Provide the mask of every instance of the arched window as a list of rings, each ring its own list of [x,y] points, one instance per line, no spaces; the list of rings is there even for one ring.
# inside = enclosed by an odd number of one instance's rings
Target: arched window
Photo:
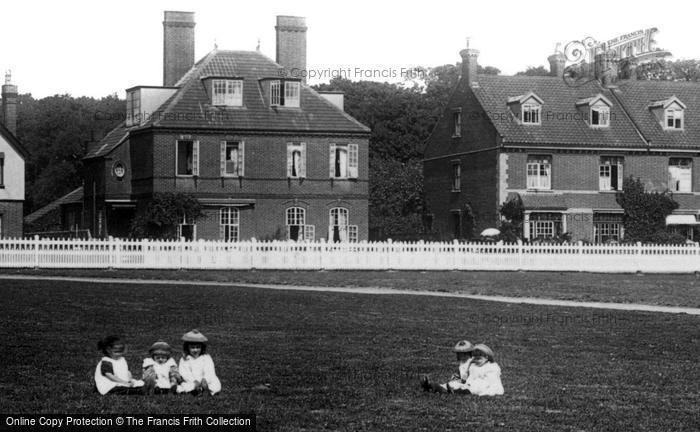
[[[304,227],[306,226],[305,209],[300,207],[291,207],[286,210],[286,213],[287,239],[296,241],[304,239]]]
[[[223,241],[239,241],[239,228],[240,222],[239,213],[239,209],[234,207],[224,207],[220,209],[220,236]]]

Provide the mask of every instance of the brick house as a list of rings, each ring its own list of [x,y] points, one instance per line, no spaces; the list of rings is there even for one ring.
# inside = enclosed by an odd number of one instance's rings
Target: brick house
[[[319,94],[294,75],[306,68],[306,25],[304,17],[277,16],[277,62],[256,51],[227,51],[215,49],[194,64],[194,14],[190,12],[164,12],[164,83],[163,87],[139,86],[127,89],[127,119],[89,149],[85,159],[83,215],[84,225],[96,236],[126,236],[137,208],[144,206],[159,192],[185,192],[196,197],[204,207],[206,216],[198,221],[181,220],[177,234],[190,239],[330,239],[336,241],[360,241],[368,237],[368,149],[369,129],[344,112],[341,94]]]
[[[499,226],[499,206],[518,195],[525,206],[524,239],[547,238],[570,232],[572,240],[602,242],[623,239],[622,210],[616,201],[616,193],[621,190],[624,177],[640,178],[650,191],[670,191],[680,206],[666,221],[678,231],[692,238],[700,207],[700,87],[695,83],[644,81],[616,78],[616,68],[602,67],[597,79],[576,87],[563,81],[564,56],[560,51],[549,57],[553,76],[545,77],[476,75],[478,50],[462,50],[462,75],[444,113],[428,141],[424,157],[425,197],[434,229],[444,238],[464,238],[471,227],[476,235],[484,229]],[[464,226],[473,219],[473,227]]]
[[[18,95],[17,86],[11,84],[9,72],[5,78],[5,83],[2,87],[2,122],[0,126],[0,237],[23,237],[23,208],[25,196],[25,161],[28,156],[27,152],[15,136],[17,123],[17,107]]]

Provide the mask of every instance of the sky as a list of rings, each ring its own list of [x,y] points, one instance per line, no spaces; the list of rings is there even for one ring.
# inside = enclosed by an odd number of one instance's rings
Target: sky
[[[307,70],[327,75],[309,80],[311,84],[328,81],[331,71],[342,69],[350,79],[397,82],[404,71],[416,66],[429,67],[460,62],[459,52],[470,37],[470,46],[479,50],[479,64],[498,67],[503,74],[510,75],[531,66],[548,65],[547,58],[558,44],[591,37],[601,42],[636,30],[654,27],[659,29],[656,39],[658,47],[671,51],[676,59],[700,57],[700,46],[695,32],[699,7],[693,2],[676,1],[669,7],[658,1],[637,0],[627,5],[620,2],[476,1],[453,2],[442,0],[423,2],[361,0],[342,2],[289,0],[277,1],[146,0],[94,1],[71,0],[53,1],[20,0],[0,3],[0,71],[12,70],[12,82],[19,86],[19,93],[29,93],[38,98],[58,94],[100,97],[116,93],[123,98],[125,89],[137,85],[162,85],[163,10],[195,11],[195,56],[198,60],[217,45],[219,49],[255,50],[259,38],[262,53],[275,59],[275,15],[305,16],[307,20]]]

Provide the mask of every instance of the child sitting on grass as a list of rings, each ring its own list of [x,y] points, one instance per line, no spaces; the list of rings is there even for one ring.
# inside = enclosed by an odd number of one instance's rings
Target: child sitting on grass
[[[149,350],[150,357],[145,358],[143,362],[143,379],[145,383],[146,394],[165,394],[171,392],[175,393],[177,385],[183,381],[178,371],[178,367],[171,355],[172,350],[169,344],[161,341],[153,344]]]
[[[144,382],[140,380],[134,380],[130,372],[125,357],[126,347],[122,339],[117,336],[108,336],[98,342],[98,348],[104,355],[97,365],[95,373],[95,381],[96,387],[100,394],[142,394]]]
[[[180,359],[179,366],[179,372],[183,381],[177,388],[177,393],[192,393],[196,395],[207,393],[213,395],[221,391],[222,386],[215,372],[214,364],[210,355],[206,353],[206,342],[209,340],[201,333],[195,329],[182,336],[184,357]]]
[[[500,380],[501,370],[499,366],[494,360],[494,353],[489,347],[483,344],[473,345],[467,341],[461,341],[454,347],[459,363],[459,376],[454,376],[448,383],[442,384],[431,383],[426,375],[422,378],[421,385],[425,391],[432,391],[440,393],[453,393],[472,394],[482,396],[504,395],[504,389]]]

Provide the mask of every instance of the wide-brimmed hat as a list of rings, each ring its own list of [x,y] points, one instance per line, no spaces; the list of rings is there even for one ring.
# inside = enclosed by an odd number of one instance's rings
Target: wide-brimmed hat
[[[170,355],[172,351],[172,349],[168,343],[161,341],[155,343],[150,347],[149,352],[152,355],[159,354]]]
[[[473,346],[473,351],[477,351],[477,350],[481,352],[487,357],[489,361],[493,361],[494,359],[494,352],[487,345],[483,344],[477,344]]]
[[[182,341],[187,342],[206,343],[208,340],[205,336],[196,329],[194,329],[182,336]]]
[[[466,353],[471,352],[474,348],[473,344],[470,342],[466,340],[462,340],[457,343],[453,349],[454,352],[459,353]]]

